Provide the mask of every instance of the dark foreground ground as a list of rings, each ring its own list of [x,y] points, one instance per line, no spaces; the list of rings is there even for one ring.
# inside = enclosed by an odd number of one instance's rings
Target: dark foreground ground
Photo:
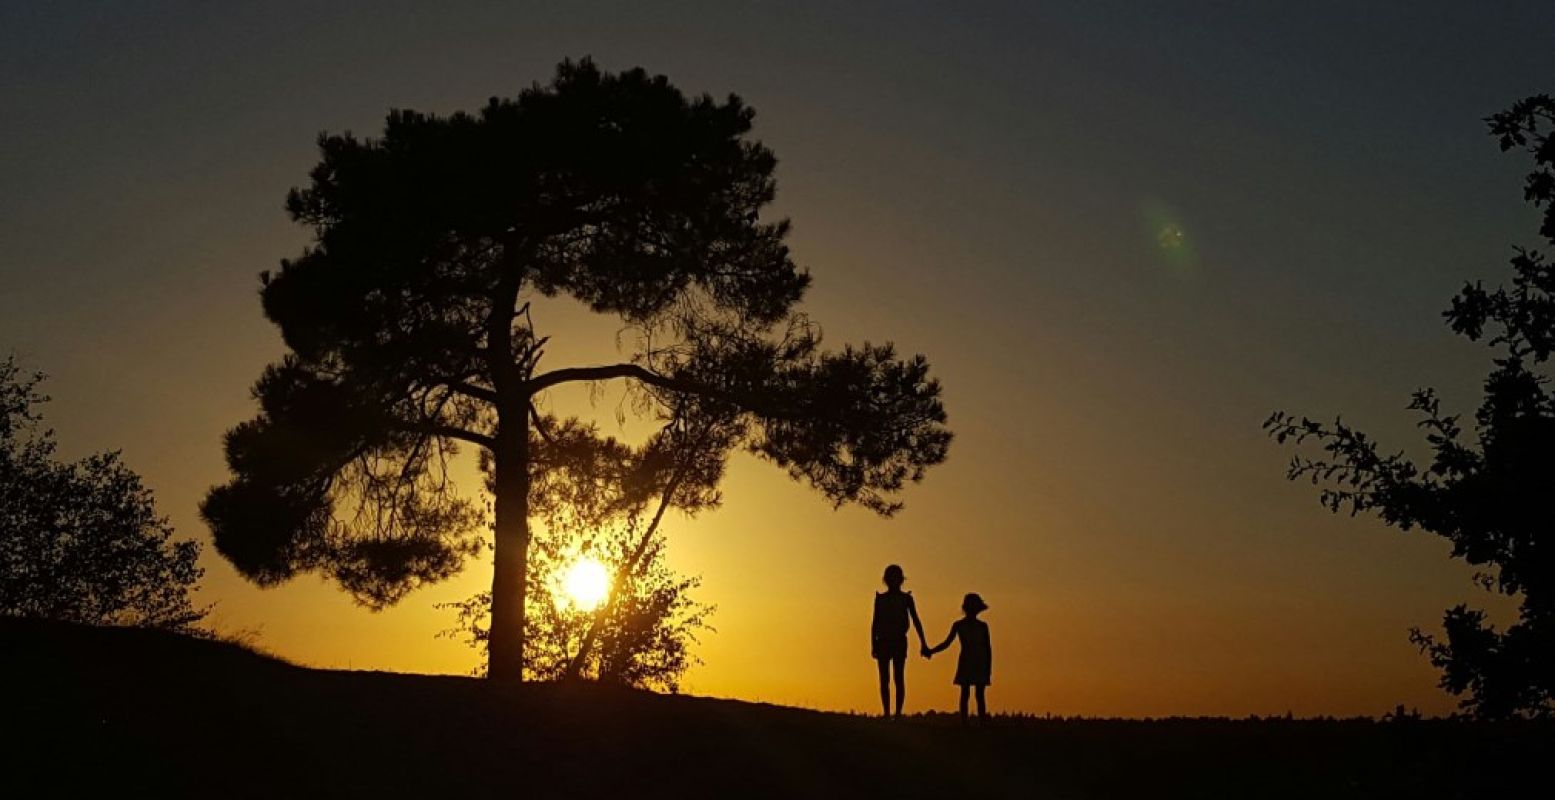
[[[84,796],[165,797],[537,797],[665,798],[972,797],[1073,798],[1107,797],[1302,798],[1383,797],[1540,797],[1551,785],[1555,730],[1530,724],[1495,726],[1440,722],[1162,720],[1158,721],[1075,721],[1006,718],[985,729],[963,730],[949,717],[929,717],[897,722],[722,700],[646,694],[594,686],[535,685],[505,688],[466,678],[302,669],[228,644],[139,631],[0,621],[0,797]]]

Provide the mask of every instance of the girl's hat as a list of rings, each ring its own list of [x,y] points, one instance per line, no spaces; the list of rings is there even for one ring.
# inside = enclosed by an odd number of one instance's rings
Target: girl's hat
[[[903,569],[898,565],[892,564],[885,568],[882,580],[888,584],[894,581],[900,582],[905,580]]]
[[[982,611],[990,608],[977,593],[969,593],[965,595],[962,605],[962,610],[969,613]]]

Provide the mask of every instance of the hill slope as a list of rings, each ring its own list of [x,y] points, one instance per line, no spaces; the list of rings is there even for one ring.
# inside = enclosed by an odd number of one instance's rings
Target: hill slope
[[[657,695],[585,685],[494,686],[469,678],[302,669],[231,645],[154,632],[0,620],[0,707],[4,707],[3,773],[8,787],[65,796],[98,789],[139,796],[478,797],[1137,797],[1413,797],[1490,796],[1555,751],[1550,726],[1492,726],[1439,722],[1165,720],[1123,721],[1002,720],[986,729],[963,730],[948,717],[928,717],[895,722],[732,701]]]

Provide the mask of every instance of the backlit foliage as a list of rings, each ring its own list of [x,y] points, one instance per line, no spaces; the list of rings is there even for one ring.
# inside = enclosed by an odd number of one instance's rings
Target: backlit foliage
[[[1555,711],[1555,396],[1549,385],[1549,359],[1555,351],[1555,267],[1538,251],[1519,248],[1511,260],[1512,284],[1488,290],[1478,283],[1465,285],[1444,314],[1453,330],[1473,341],[1484,340],[1497,351],[1479,409],[1468,429],[1458,415],[1445,413],[1432,389],[1418,390],[1410,404],[1433,456],[1420,464],[1399,453],[1385,454],[1373,438],[1338,419],[1329,424],[1276,412],[1264,426],[1278,442],[1316,443],[1322,457],[1295,456],[1287,474],[1322,487],[1321,500],[1331,512],[1373,513],[1404,531],[1417,527],[1448,539],[1453,556],[1482,569],[1475,578],[1483,587],[1518,599],[1518,620],[1501,631],[1489,623],[1484,612],[1461,604],[1445,612],[1442,637],[1416,629],[1411,636],[1441,672],[1441,687],[1465,698],[1462,705],[1479,716],[1548,715]],[[1488,121],[1503,150],[1522,149],[1533,157],[1534,166],[1525,183],[1525,199],[1544,211],[1540,234],[1555,246],[1555,99],[1542,95],[1523,100]]]
[[[206,609],[193,607],[189,593],[204,572],[196,564],[200,549],[196,541],[175,541],[167,520],[156,513],[152,494],[114,451],[94,454],[76,462],[59,461],[52,431],[42,428],[38,407],[47,399],[36,390],[43,376],[22,374],[13,357],[0,362],[0,614],[95,624],[142,626],[188,630],[205,616]]]

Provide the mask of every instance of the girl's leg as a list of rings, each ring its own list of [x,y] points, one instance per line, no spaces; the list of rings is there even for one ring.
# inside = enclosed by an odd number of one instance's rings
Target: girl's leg
[[[987,717],[987,713],[985,695],[986,685],[978,685],[976,688],[976,703],[980,721],[986,721]]]
[[[905,685],[904,676],[905,658],[893,659],[892,663],[896,685],[895,706],[896,715],[901,716],[905,697]]]
[[[960,688],[959,711],[961,721],[964,726],[967,722],[968,718],[968,705],[969,695],[971,687],[963,684]]]
[[[889,716],[890,712],[889,701],[889,674],[888,667],[889,659],[885,658],[877,658],[880,696],[883,710],[883,716]]]

